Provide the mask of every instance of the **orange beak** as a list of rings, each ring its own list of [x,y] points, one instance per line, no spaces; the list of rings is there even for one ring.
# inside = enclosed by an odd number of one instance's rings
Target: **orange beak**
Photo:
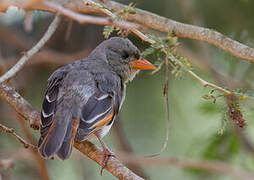
[[[155,70],[156,68],[155,66],[148,61],[144,59],[140,59],[133,61],[131,65],[132,68],[146,70]]]

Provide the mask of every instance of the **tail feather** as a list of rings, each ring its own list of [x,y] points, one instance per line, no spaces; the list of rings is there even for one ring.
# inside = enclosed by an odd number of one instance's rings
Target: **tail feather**
[[[63,143],[61,147],[57,153],[58,157],[64,160],[65,159],[67,159],[70,155],[72,151],[72,146],[74,142],[74,141],[77,131],[79,124],[79,119],[74,119],[73,118],[72,123],[69,124],[68,127],[65,138],[64,139]]]
[[[64,140],[60,148],[57,153],[58,157],[62,159],[62,160],[67,159],[70,155],[72,150],[71,141],[71,123],[69,123],[66,134],[64,138]]]
[[[51,157],[58,152],[62,145],[66,136],[66,134],[68,131],[68,125],[66,124],[71,124],[72,120],[72,113],[68,110],[70,109],[63,106],[62,107],[60,106],[62,108],[58,109],[53,118],[54,118],[52,123],[49,129],[48,130],[47,134],[41,143],[39,149],[40,152],[43,157],[49,158]]]

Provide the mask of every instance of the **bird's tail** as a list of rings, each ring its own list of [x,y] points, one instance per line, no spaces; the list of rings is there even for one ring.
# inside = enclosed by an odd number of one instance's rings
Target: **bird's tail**
[[[72,144],[74,140],[73,135],[74,131],[73,126],[73,122],[75,122],[75,120],[73,120],[72,115],[71,108],[62,105],[57,108],[57,110],[53,116],[53,120],[49,127],[43,127],[42,131],[46,131],[42,133],[41,142],[39,142],[39,151],[43,157],[49,158],[57,154],[61,159],[65,159],[69,157],[71,153],[72,149]],[[75,138],[75,133],[74,136]]]
[[[59,158],[63,159],[63,160],[68,158],[70,155],[72,151],[72,147],[74,143],[74,141],[79,124],[79,119],[73,118],[70,126],[72,127],[68,127],[64,140],[61,147],[58,151],[57,154]]]

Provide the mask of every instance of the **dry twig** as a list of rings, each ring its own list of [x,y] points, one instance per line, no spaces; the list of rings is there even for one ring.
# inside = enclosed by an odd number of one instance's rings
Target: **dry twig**
[[[86,24],[88,23],[92,24],[105,25],[110,25],[118,27],[122,29],[142,29],[140,28],[142,27],[137,24],[125,21],[118,21],[113,19],[101,17],[92,16],[88,15],[80,14],[66,8],[65,8],[60,4],[54,2],[46,1],[45,0],[44,4],[53,9],[54,9],[60,13],[82,24]]]
[[[8,169],[13,168],[14,164],[12,160],[10,159],[4,159],[0,160],[0,168]]]
[[[50,179],[48,173],[46,166],[42,158],[38,152],[39,151],[30,150],[31,152],[31,154],[35,162],[35,164],[37,168],[38,172],[40,175],[42,180],[48,180]],[[26,125],[25,121],[23,119],[18,113],[14,112],[17,118],[18,122],[19,122],[24,133],[26,138],[30,144],[36,144],[36,142],[29,130],[27,126]]]
[[[14,129],[9,128],[1,124],[0,125],[0,129],[5,132],[10,134],[16,138],[17,140],[23,144],[25,148],[30,148],[34,150],[37,150],[37,147],[27,142],[22,138],[14,132]]]
[[[18,62],[7,72],[2,76],[0,78],[0,83],[2,83],[7,80],[13,77],[24,65],[35,53],[39,51],[50,38],[55,31],[58,26],[60,22],[60,16],[58,15],[56,15],[54,19],[50,25],[48,29],[44,35],[40,40],[33,48],[26,52]]]

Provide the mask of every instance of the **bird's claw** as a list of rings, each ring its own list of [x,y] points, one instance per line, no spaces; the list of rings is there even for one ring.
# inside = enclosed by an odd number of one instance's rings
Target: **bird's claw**
[[[103,152],[103,157],[101,165],[101,169],[100,173],[102,177],[102,175],[103,171],[107,164],[107,160],[108,161],[110,156],[115,157],[116,157],[114,153],[110,150],[108,149],[104,149]]]

